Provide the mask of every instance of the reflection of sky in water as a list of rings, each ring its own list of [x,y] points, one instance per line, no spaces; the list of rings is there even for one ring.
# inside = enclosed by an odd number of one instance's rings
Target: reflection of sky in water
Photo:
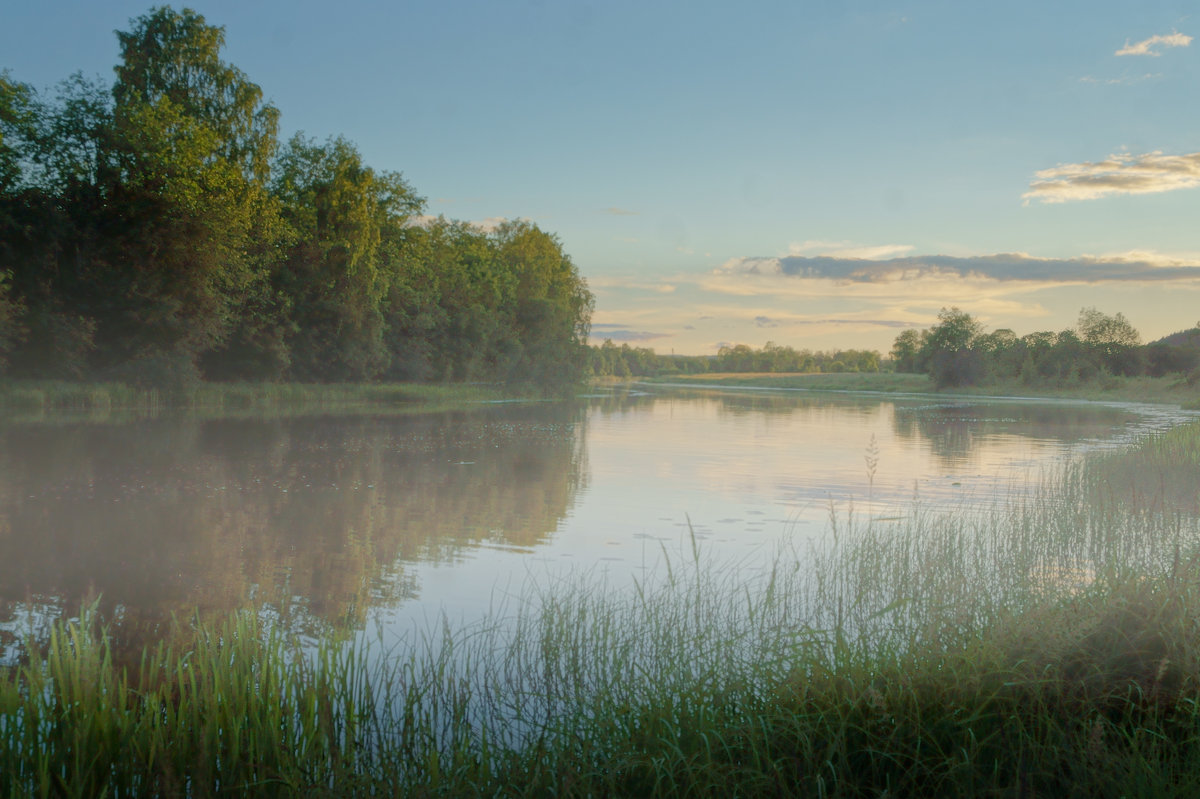
[[[452,617],[470,618],[501,596],[519,595],[527,581],[548,586],[565,573],[600,575],[614,588],[661,573],[664,553],[677,563],[691,558],[691,530],[707,556],[752,570],[771,556],[781,538],[821,540],[831,513],[885,516],[903,512],[916,494],[927,509],[992,502],[1037,476],[1043,466],[1069,453],[1131,438],[1178,423],[1186,415],[1164,409],[1019,401],[993,402],[788,395],[690,391],[591,408],[585,422],[588,481],[553,536],[533,552],[476,551],[451,568],[421,568],[422,602],[384,615],[401,627],[444,610]],[[868,474],[868,447],[877,452],[874,473]]]
[[[658,572],[664,552],[676,560],[690,558],[690,529],[707,555],[755,568],[781,538],[820,539],[830,512],[895,513],[917,493],[928,506],[987,501],[1036,475],[1041,465],[1071,451],[1099,446],[1177,422],[1182,415],[1153,409],[1037,402],[969,402],[948,398],[881,398],[793,393],[670,390],[596,397],[581,405],[500,406],[457,414],[216,420],[169,419],[132,423],[13,424],[0,428],[0,647],[9,646],[27,613],[75,612],[80,598],[97,591],[130,631],[197,608],[220,614],[253,597],[294,606],[313,619],[365,622],[370,607],[398,624],[446,613],[470,617],[519,593],[529,579],[545,586],[565,574],[604,575],[616,587]]]

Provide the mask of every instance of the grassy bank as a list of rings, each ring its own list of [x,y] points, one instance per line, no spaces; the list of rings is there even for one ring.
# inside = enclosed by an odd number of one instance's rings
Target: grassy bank
[[[1185,380],[1177,376],[1157,377],[1108,377],[1082,382],[1049,381],[1027,384],[1017,380],[999,381],[982,386],[967,386],[937,391],[929,378],[921,374],[875,373],[831,373],[827,374],[727,373],[650,378],[646,382],[714,385],[823,391],[862,391],[892,393],[937,393],[945,395],[1032,397],[1130,402],[1146,402],[1176,405],[1187,408],[1200,407],[1200,384],[1189,386]]]
[[[633,591],[617,591],[593,577],[533,588],[485,621],[465,629],[440,628],[384,653],[379,645],[308,647],[246,613],[215,627],[181,628],[170,644],[147,651],[137,667],[117,667],[93,619],[59,625],[48,647],[0,679],[0,792],[4,795],[129,795],[692,796],[1038,796],[1192,796],[1200,787],[1200,546],[1195,487],[1200,484],[1200,425],[1168,431],[1133,451],[1099,454],[1046,477],[1038,486],[992,508],[941,516],[914,505],[874,516],[831,509],[827,542],[781,549],[766,568],[711,562],[698,547],[673,559],[665,571]]]
[[[120,383],[77,383],[62,381],[8,381],[0,381],[0,412],[25,415],[61,411],[101,414],[120,412],[151,414],[169,410],[185,410],[209,414],[274,413],[321,411],[351,411],[364,409],[449,408],[516,397],[534,396],[529,390],[490,384],[430,384],[408,383],[378,384],[214,383],[201,384],[192,389],[170,394]]]

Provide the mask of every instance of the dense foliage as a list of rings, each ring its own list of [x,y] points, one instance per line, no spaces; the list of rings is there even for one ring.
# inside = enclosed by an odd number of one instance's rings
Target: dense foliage
[[[402,379],[562,381],[582,375],[593,296],[557,238],[526,222],[508,222],[491,231],[443,219],[420,225],[423,200],[399,173],[373,170],[346,139],[278,141],[278,111],[246,75],[220,58],[225,33],[194,12],[161,7],[131,21],[131,31],[118,33],[121,56],[111,86],[75,75],[48,96],[0,74],[0,359],[9,375],[25,377],[115,379],[173,389],[209,380],[293,378],[308,381]]]
[[[1082,309],[1076,326],[1059,332],[1041,331],[1018,337],[1011,329],[999,329],[986,334],[980,322],[958,308],[942,309],[938,324],[924,330],[907,329],[896,338],[890,355],[897,372],[928,373],[938,387],[973,385],[1004,379],[1018,379],[1026,384],[1067,384],[1124,376],[1181,374],[1191,384],[1200,379],[1200,327],[1142,346],[1140,335],[1120,312],[1111,316],[1092,308]]]
[[[662,355],[649,348],[632,347],[627,344],[617,345],[609,339],[600,345],[591,347],[591,370],[594,375],[623,377],[658,376],[674,374],[701,374],[711,372],[760,372],[775,373],[798,372],[879,372],[881,367],[880,353],[869,350],[811,351],[768,342],[758,350],[744,344],[721,346],[716,356],[690,356]]]

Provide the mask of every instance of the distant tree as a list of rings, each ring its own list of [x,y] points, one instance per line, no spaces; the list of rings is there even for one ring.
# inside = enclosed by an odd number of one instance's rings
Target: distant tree
[[[1077,328],[1082,341],[1094,354],[1100,365],[1112,373],[1129,375],[1141,373],[1144,365],[1139,349],[1141,342],[1139,333],[1120,312],[1111,316],[1102,313],[1094,308],[1083,308],[1080,312]]]
[[[921,351],[922,339],[920,331],[912,328],[901,332],[894,341],[890,355],[893,361],[895,371],[905,373],[919,372],[918,358]]]
[[[981,353],[973,347],[982,330],[982,324],[956,307],[939,312],[939,323],[928,330],[924,339],[920,357],[928,363],[929,374],[939,388],[975,384],[985,376],[985,364]]]

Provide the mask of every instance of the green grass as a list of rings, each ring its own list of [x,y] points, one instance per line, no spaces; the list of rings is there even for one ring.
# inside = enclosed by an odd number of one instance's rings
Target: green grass
[[[479,403],[530,397],[529,391],[488,384],[420,384],[416,383],[346,384],[251,383],[203,383],[193,389],[170,395],[151,389],[141,389],[120,383],[75,383],[63,381],[0,380],[0,413],[29,419],[66,413],[84,414],[89,420],[124,414],[152,415],[170,410],[184,410],[211,416],[279,414],[316,412],[395,411],[457,408]]]
[[[1190,385],[1180,376],[1152,377],[1120,377],[1108,376],[1088,381],[1066,381],[1048,380],[1028,384],[1016,379],[996,381],[985,385],[949,388],[938,391],[926,375],[882,373],[775,374],[766,373],[744,374],[727,373],[650,378],[647,382],[823,391],[861,391],[891,393],[937,393],[945,395],[1035,397],[1130,402],[1145,402],[1176,405],[1188,408],[1200,408],[1200,384]]]
[[[531,796],[1195,796],[1200,788],[1200,529],[1195,512],[1200,461],[1200,425],[1169,430],[1129,452],[1100,453],[1046,476],[1037,486],[990,507],[945,514],[922,507],[831,511],[826,541],[781,549],[767,565],[712,562],[700,546],[666,560],[663,572],[626,591],[588,576],[533,587],[481,622],[458,629],[445,625],[385,651],[383,643],[304,642],[246,612],[218,625],[183,625],[135,664],[118,664],[94,615],[58,624],[51,639],[0,678],[0,796],[278,795]]]

